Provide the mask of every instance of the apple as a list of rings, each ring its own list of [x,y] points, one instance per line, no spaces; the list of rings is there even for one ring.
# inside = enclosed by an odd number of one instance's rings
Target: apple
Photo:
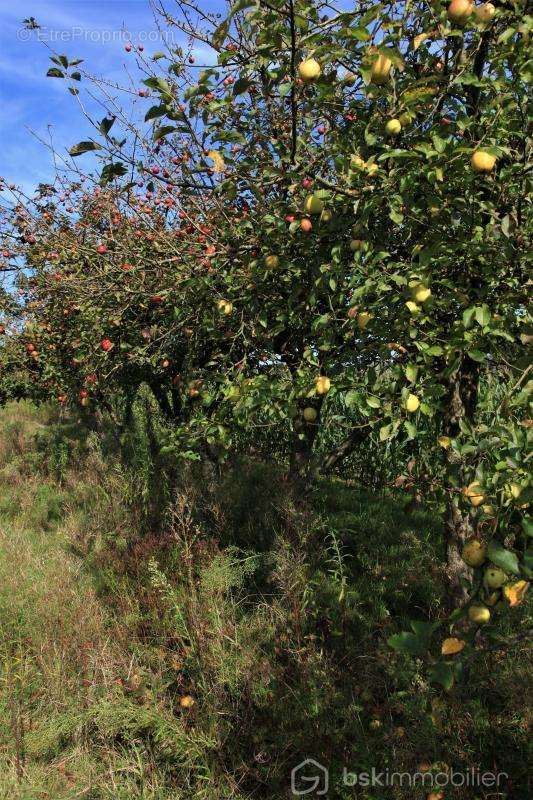
[[[363,159],[358,155],[360,154],[354,153],[350,158],[350,165],[352,169],[364,169],[365,163]]]
[[[479,604],[474,604],[469,607],[468,612],[468,617],[470,621],[475,623],[479,625],[485,624],[489,622],[491,615],[490,610],[486,606]]]
[[[80,402],[81,402],[81,405],[85,407],[89,406],[90,402],[90,398],[88,397],[83,397]]]
[[[462,559],[467,565],[475,568],[480,566],[485,562],[487,555],[487,548],[485,544],[478,539],[474,538],[470,538],[465,544],[462,550],[461,557]]]
[[[437,439],[438,444],[445,449],[449,448],[451,444],[451,440],[450,437],[446,436],[439,436]]]
[[[420,405],[420,401],[418,397],[410,392],[405,402],[405,408],[409,413],[413,413],[417,411]]]
[[[484,581],[486,586],[491,589],[498,589],[505,584],[507,580],[507,576],[505,572],[499,568],[495,567],[489,567],[485,572],[484,577]]]
[[[333,219],[333,215],[332,212],[327,209],[324,209],[322,213],[320,218],[322,222],[327,223],[328,223]]]
[[[447,17],[453,22],[459,25],[464,25],[473,12],[473,4],[472,0],[452,0],[447,10]]]
[[[496,7],[490,2],[486,2],[478,6],[474,7],[474,13],[478,22],[485,24],[490,22],[494,17],[496,13]]]
[[[276,269],[279,265],[279,256],[271,254],[266,256],[265,257],[264,262],[267,269]]]
[[[88,397],[89,395],[88,391],[86,389],[82,389],[79,391],[79,395],[80,399],[83,399]]]
[[[352,239],[350,242],[350,248],[353,252],[357,252],[362,251],[366,249],[366,243],[364,240],[356,239]]]
[[[224,315],[230,315],[233,310],[233,306],[232,302],[222,299],[217,303],[218,310]]]
[[[318,413],[315,408],[311,407],[307,407],[303,409],[303,414],[304,420],[308,423],[314,423],[318,417]]]
[[[107,352],[112,348],[113,344],[111,340],[107,338],[104,338],[101,342],[101,349]]]
[[[101,244],[96,247],[98,255],[99,254],[102,255],[107,253],[107,249],[106,245],[102,244]]]
[[[485,502],[485,496],[482,487],[478,481],[474,481],[462,490],[464,495],[474,507],[477,507]]]
[[[409,301],[406,301],[406,306],[411,313],[411,314],[415,315],[419,313],[420,313],[421,309],[419,305],[410,299]]]
[[[495,165],[497,158],[483,150],[477,150],[472,154],[471,161],[471,165],[474,171],[480,173],[487,173],[491,172]]]
[[[304,203],[304,210],[307,214],[316,215],[321,214],[324,209],[324,203],[322,199],[316,194],[312,194],[307,197]]]
[[[369,322],[372,318],[373,315],[368,312],[364,311],[357,314],[357,323],[360,330],[364,331]]]
[[[34,352],[35,350],[35,346],[31,343],[26,346],[26,351],[30,354]]]
[[[431,290],[423,284],[419,284],[414,287],[412,292],[413,298],[417,303],[423,303],[428,300],[431,295]]]
[[[371,82],[378,85],[383,85],[388,81],[390,72],[392,65],[392,61],[385,56],[380,54],[374,62],[371,69]]]
[[[303,218],[300,223],[300,227],[301,231],[305,233],[309,233],[312,229],[312,221],[306,218]]]
[[[310,58],[301,62],[298,66],[298,74],[302,81],[307,82],[311,82],[320,76],[321,72],[321,66],[314,58]]]
[[[385,125],[385,131],[388,136],[397,136],[401,132],[402,126],[400,120],[396,118],[394,118],[387,121]]]
[[[331,387],[331,382],[329,378],[325,376],[318,376],[315,381],[317,394],[322,395],[327,394]]]

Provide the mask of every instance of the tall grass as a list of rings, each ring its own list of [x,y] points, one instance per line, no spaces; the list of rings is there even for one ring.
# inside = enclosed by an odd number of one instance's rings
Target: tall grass
[[[465,682],[446,695],[429,684],[422,664],[390,651],[385,640],[414,619],[439,619],[442,550],[440,526],[424,507],[407,514],[397,496],[387,490],[369,494],[340,480],[321,482],[307,500],[297,496],[272,466],[243,461],[210,482],[190,469],[166,463],[159,449],[159,423],[145,399],[136,404],[119,446],[104,425],[89,431],[75,418],[21,404],[6,407],[0,417],[0,797],[8,799],[175,800],[281,800],[290,796],[290,770],[305,757],[314,757],[331,769],[330,797],[341,800],[355,795],[341,782],[344,765],[351,773],[388,768],[413,772],[422,761],[439,768],[501,770],[512,776],[503,796],[516,796],[526,790],[527,714],[523,701],[530,677],[525,649],[480,651]],[[427,792],[398,786],[358,792],[361,800],[420,800]],[[494,797],[482,788],[472,795],[449,789],[447,797]],[[508,619],[500,613],[500,633],[508,629]]]

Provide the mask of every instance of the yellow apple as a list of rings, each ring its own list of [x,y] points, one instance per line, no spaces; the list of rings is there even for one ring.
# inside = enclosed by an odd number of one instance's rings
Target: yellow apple
[[[350,158],[350,166],[354,169],[364,169],[365,165],[365,163],[363,159],[358,155],[360,154],[353,154]]]
[[[419,284],[413,288],[412,296],[414,300],[418,303],[423,303],[428,300],[431,295],[431,290],[423,284]]]
[[[406,301],[406,305],[409,311],[414,315],[420,313],[421,309],[419,305],[413,301]]]
[[[278,267],[279,265],[279,257],[276,255],[271,254],[266,256],[265,257],[264,262],[266,267],[269,269],[274,269]]]
[[[405,408],[409,413],[413,413],[417,411],[420,405],[420,401],[418,397],[413,394],[409,394],[405,402]]]
[[[322,212],[321,217],[321,221],[325,223],[329,223],[332,219],[333,217],[332,212],[325,208]]]
[[[316,390],[317,394],[322,395],[327,394],[331,387],[331,382],[329,377],[322,376],[317,377],[315,382],[316,384]]]
[[[496,11],[496,7],[490,2],[486,2],[478,6],[474,7],[474,13],[478,22],[483,23],[488,23],[492,20],[495,15]]]
[[[439,436],[437,439],[438,444],[445,449],[449,448],[451,444],[451,440],[450,437],[446,436]]]
[[[473,4],[472,0],[453,0],[448,7],[447,14],[449,19],[453,22],[460,25],[464,25],[473,12]]]
[[[307,197],[304,203],[304,209],[305,213],[313,215],[321,214],[324,210],[324,203],[322,199],[316,194],[312,194]]]
[[[385,56],[380,54],[372,65],[371,72],[371,82],[378,85],[383,85],[388,81],[391,68],[392,68],[392,61]]]
[[[478,539],[474,538],[470,538],[465,544],[462,550],[461,556],[463,561],[469,566],[474,567],[479,567],[485,562],[487,555],[487,549],[485,544]]]
[[[468,617],[470,621],[475,623],[479,625],[488,623],[490,619],[491,615],[490,611],[487,607],[480,604],[474,604],[469,607],[468,612]]]
[[[318,416],[317,410],[312,407],[306,407],[303,412],[303,416],[305,421],[309,423],[314,423]]]
[[[401,132],[402,126],[400,120],[396,118],[394,118],[387,121],[385,125],[385,131],[388,136],[397,136]]]
[[[310,58],[301,62],[298,67],[298,73],[300,78],[305,82],[311,82],[320,76],[321,72],[321,66],[314,58]]]
[[[471,161],[471,165],[474,171],[480,173],[486,173],[491,172],[495,165],[497,158],[483,150],[477,150],[472,154]]]
[[[356,239],[352,239],[350,242],[350,249],[354,252],[363,251],[366,247],[366,243],[364,240]]]
[[[489,567],[485,572],[484,577],[484,581],[486,586],[491,589],[498,589],[505,584],[507,580],[507,576],[505,572],[499,568],[495,567]]]
[[[222,300],[218,301],[217,307],[220,312],[225,315],[230,315],[233,310],[233,305],[230,301],[222,299]]]
[[[360,330],[364,331],[369,322],[372,318],[373,315],[368,312],[362,311],[357,316],[357,323]]]

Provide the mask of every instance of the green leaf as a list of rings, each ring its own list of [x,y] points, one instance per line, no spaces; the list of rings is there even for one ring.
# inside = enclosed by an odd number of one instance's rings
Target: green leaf
[[[400,633],[389,637],[388,642],[389,646],[397,651],[416,656],[422,655],[427,648],[425,640],[416,634],[409,632],[402,632]]]
[[[114,116],[110,118],[105,117],[100,123],[99,128],[100,132],[105,136],[107,136],[117,117]]]
[[[467,351],[467,355],[473,360],[480,363],[484,362],[486,359],[486,354],[481,351],[476,349],[472,349]]]
[[[145,116],[145,121],[147,121],[167,115],[167,107],[163,104],[159,105],[155,105],[150,108],[147,112]]]
[[[515,553],[503,547],[500,542],[493,540],[488,544],[488,557],[490,561],[507,573],[519,574],[520,570],[518,560]]]
[[[378,409],[381,405],[381,401],[379,397],[373,396],[371,395],[366,398],[366,403],[372,408]]]
[[[412,382],[412,383],[416,381],[418,374],[418,367],[414,364],[408,364],[405,368],[405,374],[408,381]]]
[[[69,153],[72,156],[78,156],[84,153],[102,149],[102,146],[96,142],[90,141],[82,141],[70,148]]]
[[[450,691],[454,682],[454,671],[452,665],[445,662],[439,661],[432,668],[429,673],[429,678],[432,683],[436,683],[442,686],[446,691]]]
[[[47,71],[46,75],[47,77],[60,78],[65,78],[65,74],[59,69],[57,68],[51,68]]]
[[[417,429],[415,425],[411,422],[407,420],[404,423],[405,430],[407,431],[408,436],[408,440],[410,441],[415,439],[417,435]]]
[[[127,167],[123,164],[119,162],[115,162],[117,163],[108,164],[103,168],[100,177],[100,185],[103,186],[107,185],[110,181],[117,177],[123,177],[128,171]]]
[[[152,137],[154,142],[156,142],[168,135],[176,131],[176,126],[163,126],[157,128],[154,132]]]
[[[476,307],[475,312],[475,318],[478,324],[482,327],[486,327],[489,323],[491,319],[491,314],[488,307],[485,303],[484,306]]]

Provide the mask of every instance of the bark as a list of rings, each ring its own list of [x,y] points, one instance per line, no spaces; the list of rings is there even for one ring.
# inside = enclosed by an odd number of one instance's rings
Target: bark
[[[368,435],[368,427],[364,426],[353,431],[351,435],[346,438],[337,448],[327,454],[319,468],[319,473],[327,473],[344,461],[353,451]]]
[[[300,430],[295,430],[293,437],[290,459],[289,476],[297,483],[304,484],[308,481],[310,474],[313,446],[318,430],[318,419],[316,424],[306,425]],[[299,434],[302,434],[301,438]]]
[[[446,605],[451,609],[465,605],[469,596],[469,588],[472,578],[472,571],[461,558],[461,553],[464,543],[474,532],[469,512],[463,513],[454,503],[454,498],[450,497],[447,504],[444,533],[446,553]],[[456,437],[460,431],[460,422],[473,422],[477,402],[479,371],[479,364],[467,358],[462,363],[450,382],[444,426],[445,433],[452,438]],[[452,471],[457,468],[453,462],[453,455],[448,455],[448,470]]]

